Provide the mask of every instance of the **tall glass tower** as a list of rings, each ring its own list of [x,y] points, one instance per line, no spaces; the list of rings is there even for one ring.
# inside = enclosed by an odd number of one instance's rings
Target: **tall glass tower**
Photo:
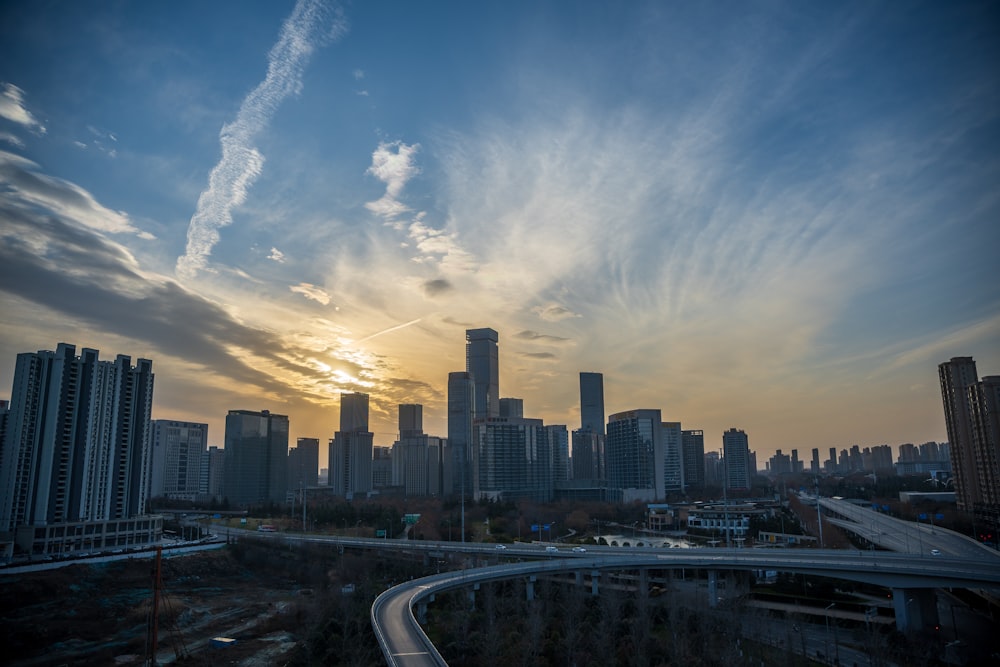
[[[580,372],[580,381],[581,430],[605,435],[605,414],[603,380],[603,374],[594,372]]]
[[[499,404],[498,333],[489,328],[466,330],[466,371],[472,374],[475,382],[475,394],[474,419],[485,419],[491,417],[498,417],[500,413]]]

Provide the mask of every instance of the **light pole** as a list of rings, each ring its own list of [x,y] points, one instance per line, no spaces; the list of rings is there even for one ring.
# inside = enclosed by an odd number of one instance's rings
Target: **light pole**
[[[834,632],[835,654],[835,665],[839,665],[839,638],[837,632],[837,625],[835,620],[834,623]],[[825,608],[827,628],[827,654],[828,652],[828,645],[830,630],[830,617],[829,610],[835,606],[835,602]]]

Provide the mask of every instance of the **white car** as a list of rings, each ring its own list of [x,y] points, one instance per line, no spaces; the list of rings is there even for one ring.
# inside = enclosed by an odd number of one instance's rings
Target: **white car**
[[[941,556],[942,554],[941,550],[935,549],[931,549],[930,554],[933,556]]]
[[[553,546],[548,546],[546,547],[545,548],[546,552],[556,552],[558,551],[557,547]]]
[[[495,547],[496,550],[506,550],[507,548],[505,545],[501,544],[497,544]]]
[[[573,552],[580,553],[585,553],[586,551],[585,547],[577,546],[572,549]]]

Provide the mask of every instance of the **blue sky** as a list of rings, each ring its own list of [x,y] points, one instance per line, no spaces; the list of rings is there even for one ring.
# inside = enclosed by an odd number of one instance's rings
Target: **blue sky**
[[[997,278],[1000,122],[998,11],[991,3],[599,2],[450,3],[302,2],[7,3],[0,12],[0,390],[7,393],[17,352],[51,349],[60,341],[153,359],[157,380],[154,416],[209,422],[211,444],[222,444],[226,409],[266,409],[290,415],[292,436],[332,437],[342,390],[370,392],[376,444],[391,444],[399,402],[424,403],[425,430],[445,436],[446,373],[464,369],[464,329],[489,325],[501,334],[501,395],[524,398],[526,415],[578,426],[578,372],[603,371],[608,411],[659,407],[665,419],[706,430],[706,448],[720,448],[722,430],[742,427],[759,453],[946,439],[935,367],[952,356],[975,356],[981,375],[1000,373],[1000,282]]]

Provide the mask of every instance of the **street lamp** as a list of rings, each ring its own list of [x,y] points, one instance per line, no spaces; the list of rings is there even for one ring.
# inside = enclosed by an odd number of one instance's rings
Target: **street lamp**
[[[827,628],[827,654],[828,652],[828,644],[830,632],[830,619],[829,610],[835,606],[835,603],[832,603],[824,609],[825,613]],[[837,625],[834,621],[834,632],[835,654],[835,664],[839,665],[839,643],[837,633]]]

